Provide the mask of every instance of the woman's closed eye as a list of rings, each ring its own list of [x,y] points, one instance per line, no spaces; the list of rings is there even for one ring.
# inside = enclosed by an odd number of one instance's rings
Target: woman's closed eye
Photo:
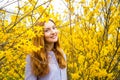
[[[45,29],[44,32],[49,32],[50,30],[49,29]]]
[[[55,27],[53,27],[53,29],[58,29]]]
[[[50,30],[50,28],[46,28],[44,31],[44,32],[48,32],[53,29],[54,30],[58,29],[56,27],[52,27]]]

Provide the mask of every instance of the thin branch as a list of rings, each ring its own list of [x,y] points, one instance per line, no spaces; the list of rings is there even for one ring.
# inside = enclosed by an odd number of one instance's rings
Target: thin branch
[[[6,7],[12,4],[17,2],[18,1],[15,1],[11,2],[7,4],[3,5],[5,6],[0,7],[0,11],[1,10]],[[20,1],[22,0],[18,0]]]
[[[33,19],[32,16],[33,18],[33,13],[37,4],[39,0],[37,0],[33,8],[33,9],[31,18],[32,22],[33,25]]]
[[[20,7],[19,0],[18,1],[18,9],[19,9],[15,20],[16,22],[20,11]]]

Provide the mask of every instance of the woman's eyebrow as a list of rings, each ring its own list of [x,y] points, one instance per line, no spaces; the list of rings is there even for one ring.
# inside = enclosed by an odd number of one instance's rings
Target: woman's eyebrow
[[[46,29],[51,29],[49,28],[43,28]]]
[[[56,27],[56,25],[51,26],[54,27]]]

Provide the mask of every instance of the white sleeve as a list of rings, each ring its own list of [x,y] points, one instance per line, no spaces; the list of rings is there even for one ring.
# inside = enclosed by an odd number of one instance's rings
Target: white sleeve
[[[33,74],[32,74],[30,60],[31,62],[30,57],[30,55],[27,55],[26,60],[25,73],[25,80],[37,80],[37,77]]]
[[[61,69],[62,73],[62,80],[67,80],[67,67],[63,69]],[[66,54],[63,54],[66,61],[67,61]]]

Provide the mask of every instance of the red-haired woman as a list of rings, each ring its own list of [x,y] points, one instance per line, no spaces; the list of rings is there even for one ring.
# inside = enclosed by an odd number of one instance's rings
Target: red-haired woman
[[[55,24],[53,20],[49,20],[48,22],[43,22],[35,24],[38,26],[44,26],[44,35],[40,37],[36,35],[37,36],[33,38],[33,45],[37,47],[42,46],[42,48],[40,48],[40,49],[36,51],[32,51],[32,53],[31,54],[27,56],[26,61],[27,63],[25,69],[25,80],[67,80],[66,63],[66,57],[63,51],[60,46],[58,35],[58,31]]]

